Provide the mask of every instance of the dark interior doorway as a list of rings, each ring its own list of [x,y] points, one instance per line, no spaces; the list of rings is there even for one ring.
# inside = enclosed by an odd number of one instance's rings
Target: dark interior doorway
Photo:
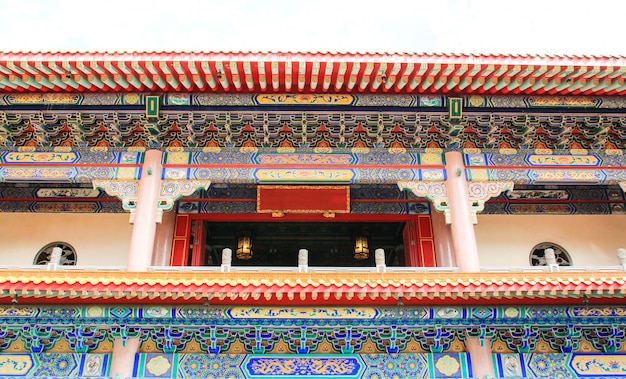
[[[205,265],[221,265],[221,252],[225,247],[233,250],[233,265],[268,266],[298,266],[298,251],[303,248],[308,250],[309,266],[337,266],[341,267],[374,266],[375,249],[382,247],[385,251],[387,265],[404,265],[402,232],[404,227],[403,222],[289,222],[205,222],[206,240]],[[244,234],[249,235],[252,247],[252,258],[245,260],[235,258],[238,237]],[[367,236],[370,256],[366,259],[355,259],[355,245],[357,236]]]

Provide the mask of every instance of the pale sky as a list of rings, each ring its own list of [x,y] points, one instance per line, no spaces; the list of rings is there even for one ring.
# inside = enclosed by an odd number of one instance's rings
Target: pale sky
[[[275,52],[298,51],[459,53],[610,55],[626,56],[626,0],[433,0],[429,1],[413,0],[257,0],[0,0],[0,51],[271,51]]]

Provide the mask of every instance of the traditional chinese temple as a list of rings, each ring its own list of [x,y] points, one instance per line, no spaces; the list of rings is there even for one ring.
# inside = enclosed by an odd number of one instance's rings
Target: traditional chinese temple
[[[452,378],[626,377],[626,96],[626,57],[327,53],[0,53],[0,377],[180,378]]]

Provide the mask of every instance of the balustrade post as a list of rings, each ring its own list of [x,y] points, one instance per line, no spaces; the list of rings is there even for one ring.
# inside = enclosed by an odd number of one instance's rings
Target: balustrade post
[[[376,268],[377,272],[386,272],[385,252],[383,248],[379,248],[375,250],[375,256]]]
[[[61,248],[57,246],[53,248],[51,253],[50,256],[49,262],[47,266],[47,270],[49,271],[53,271],[57,270],[59,265],[61,264],[62,252],[62,248]]]
[[[556,260],[556,257],[554,249],[550,248],[546,248],[544,251],[545,260],[550,272],[556,272],[560,271],[559,266]]]
[[[626,249],[622,248],[619,248],[617,251],[617,255],[621,266],[622,266],[623,271],[626,271]]]
[[[232,249],[228,248],[224,248],[222,251],[222,255],[221,272],[230,272],[231,268],[232,260]]]
[[[308,250],[306,249],[300,249],[298,255],[298,271],[301,272],[308,272]]]

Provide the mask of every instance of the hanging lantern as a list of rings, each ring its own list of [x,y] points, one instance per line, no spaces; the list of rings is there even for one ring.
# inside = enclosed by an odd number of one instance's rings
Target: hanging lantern
[[[242,232],[238,234],[237,241],[236,257],[241,260],[247,260],[251,259],[253,255],[251,241],[251,234],[248,232]]]
[[[363,233],[356,236],[355,240],[354,259],[359,260],[364,260],[369,258],[369,243],[367,234]]]

